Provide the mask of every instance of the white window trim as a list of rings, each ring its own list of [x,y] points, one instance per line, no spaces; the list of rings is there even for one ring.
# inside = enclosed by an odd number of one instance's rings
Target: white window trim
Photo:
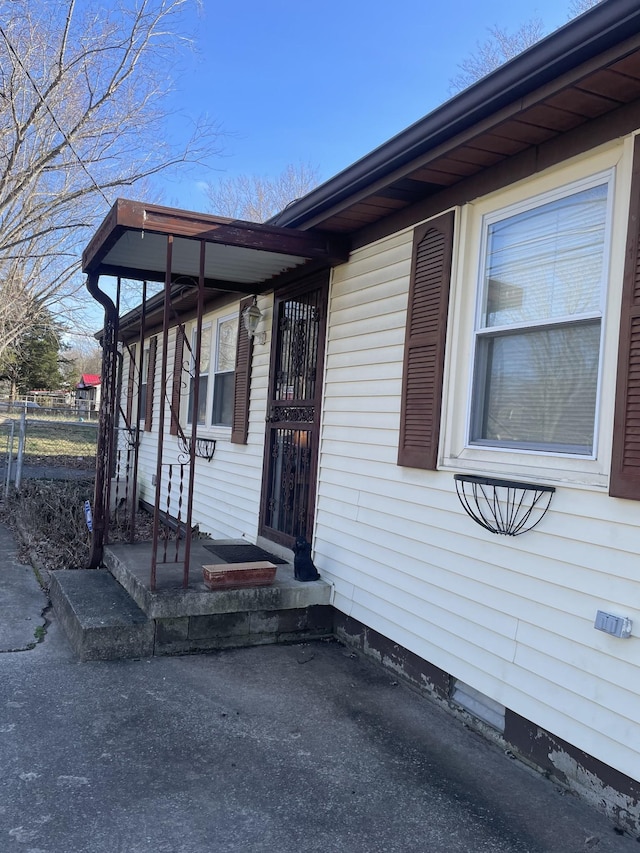
[[[232,425],[211,424],[213,413],[213,403],[216,378],[219,375],[235,372],[233,371],[218,371],[219,351],[218,345],[220,340],[220,327],[224,322],[235,321],[237,324],[238,312],[234,314],[228,314],[217,318],[215,327],[216,329],[215,337],[212,343],[214,356],[215,366],[213,371],[210,370],[210,376],[214,376],[211,385],[211,396],[208,414],[208,420],[210,425],[210,429],[216,431],[221,434],[230,435],[232,429]]]
[[[197,329],[197,324],[195,321],[188,327],[188,338],[191,349],[189,353],[185,400],[184,421],[190,430],[193,422],[189,420],[189,403],[191,395],[191,383],[195,374],[195,365]],[[209,365],[205,374],[201,372],[200,379],[207,377],[207,391],[205,403],[205,413],[204,424],[197,423],[197,429],[199,433],[207,428],[207,408],[210,393],[211,357],[211,350],[210,348],[209,360]],[[201,334],[203,342],[208,335],[210,347],[213,343],[212,334],[213,324],[210,319],[203,319]],[[199,406],[203,401],[199,400]]]
[[[142,394],[142,389],[145,388],[145,395],[143,400],[141,400],[138,422],[144,424],[146,417],[146,397],[148,381],[148,371],[150,348],[150,339],[145,339],[143,347],[143,355],[140,374],[138,381],[138,397],[134,397],[133,406],[132,421],[136,420],[136,412],[138,405],[138,400]],[[139,363],[137,350],[135,354],[136,368]]]
[[[218,328],[220,323],[226,320],[237,320],[238,312],[229,313],[228,308],[224,314],[208,315],[203,318],[202,329],[203,340],[208,331],[211,349],[208,374],[206,407],[204,424],[197,424],[197,432],[198,436],[225,440],[230,439],[232,426],[211,425],[213,401],[213,392],[217,370],[218,350]],[[189,357],[184,363],[190,367],[183,371],[183,386],[186,390],[181,399],[181,423],[185,424],[185,432],[189,432],[192,426],[188,419],[190,378],[194,369],[192,353],[188,353]],[[185,327],[185,336],[192,348],[197,325],[195,320]]]
[[[607,147],[597,155],[549,170],[543,174],[465,206],[460,212],[450,306],[439,469],[555,483],[562,483],[599,489],[607,487],[610,462],[619,315],[630,185],[632,143],[630,139]],[[483,270],[482,259],[484,224],[489,216],[502,216],[506,210],[526,209],[542,197],[564,196],[580,184],[599,183],[606,174],[611,174],[608,201],[608,236],[605,262],[606,286],[603,290],[599,376],[594,431],[594,456],[470,444],[469,437],[476,330]]]
[[[587,453],[571,453],[540,448],[525,449],[512,445],[501,446],[496,442],[472,440],[471,436],[473,416],[473,379],[470,384],[467,414],[467,430],[465,443],[467,447],[480,447],[539,455],[595,459],[598,435],[600,390],[602,385],[602,352],[604,344],[603,333],[605,323],[606,295],[609,267],[615,169],[610,169],[585,179],[558,188],[483,216],[480,226],[482,243],[476,287],[476,313],[472,354],[471,377],[475,376],[479,337],[497,336],[504,329],[524,331],[549,327],[567,327],[585,320],[600,320],[598,371],[594,420],[593,452]],[[580,315],[562,316],[526,323],[503,326],[484,327],[482,322],[485,293],[485,274],[487,242],[490,225],[592,188],[607,185],[607,200],[605,218],[605,237],[603,255],[603,278],[600,283],[597,310]]]

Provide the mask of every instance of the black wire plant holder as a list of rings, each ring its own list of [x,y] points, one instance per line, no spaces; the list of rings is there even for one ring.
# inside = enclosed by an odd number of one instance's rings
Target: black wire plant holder
[[[212,461],[216,446],[216,439],[195,438],[194,456],[205,459],[208,461]],[[186,437],[183,433],[178,435],[178,445],[181,452],[181,461],[185,461],[190,457],[192,441],[190,437]]]
[[[516,536],[533,529],[542,519],[549,508],[555,487],[460,474],[455,474],[454,478],[458,497],[467,514],[478,524],[492,533],[510,536]]]
[[[130,449],[133,449],[139,445],[139,432],[138,428],[135,427],[131,428],[125,428],[125,441],[127,445]]]

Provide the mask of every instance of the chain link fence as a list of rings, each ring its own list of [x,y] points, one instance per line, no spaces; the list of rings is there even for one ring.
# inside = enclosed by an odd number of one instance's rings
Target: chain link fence
[[[94,474],[96,458],[97,436],[97,423],[76,418],[72,420],[67,419],[58,412],[52,415],[39,410],[34,417],[24,409],[19,417],[0,416],[0,450],[2,454],[2,465],[0,475],[5,497],[12,483],[18,488],[24,479],[62,479],[71,480],[91,478]]]
[[[50,420],[78,421],[83,422],[88,421],[99,422],[99,410],[92,406],[87,405],[79,406],[68,406],[60,404],[50,405],[42,401],[31,400],[9,401],[0,399],[0,417],[20,418],[23,411],[30,417],[40,418]]]
[[[94,496],[98,424],[83,418],[67,419],[41,411],[23,410],[19,417],[0,416],[0,519],[15,531],[24,550],[25,558],[41,573],[62,568],[85,568],[88,563],[91,541],[91,526],[88,515]],[[114,505],[109,520],[108,541],[129,541],[131,536],[130,476],[131,472],[130,445],[126,443],[125,453],[117,455],[112,488]],[[136,539],[151,540],[154,517],[138,508],[135,514]]]
[[[14,530],[23,549],[25,559],[41,572],[61,568],[81,568],[87,565],[91,536],[85,517],[85,504],[93,499],[98,428],[96,422],[87,422],[75,412],[73,418],[62,414],[24,408],[17,416],[0,411],[0,519]]]

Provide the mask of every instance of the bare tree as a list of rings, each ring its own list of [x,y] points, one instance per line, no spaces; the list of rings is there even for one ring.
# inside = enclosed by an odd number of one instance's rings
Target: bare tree
[[[66,345],[63,362],[61,368],[64,378],[69,385],[74,386],[79,380],[82,374],[101,374],[102,351],[96,340],[90,337],[76,337]]]
[[[117,0],[109,4],[63,0],[34,3],[29,0],[0,0],[0,356],[37,316],[39,309],[63,314],[70,296],[83,284],[78,276],[80,251],[121,190],[169,168],[200,161],[216,152],[220,144],[216,126],[204,123],[192,128],[191,136],[179,148],[167,141],[163,100],[168,93],[178,48],[187,42],[179,37],[183,9],[191,0]]]
[[[482,42],[478,41],[474,52],[458,64],[459,73],[450,79],[450,92],[455,93],[466,88],[540,40],[545,34],[544,22],[539,18],[533,18],[520,25],[515,31],[511,32],[504,28],[493,26],[488,28],[490,37]]]
[[[526,21],[512,32],[496,25],[488,28],[489,37],[484,41],[476,43],[475,50],[458,65],[459,73],[449,80],[450,93],[454,94],[466,88],[496,69],[537,42],[545,36],[546,28],[541,18],[537,17]],[[603,0],[570,0],[567,13],[569,19],[576,17],[596,5]]]
[[[263,176],[243,174],[208,184],[205,191],[211,205],[211,211],[217,215],[261,223],[265,222],[287,206],[292,201],[306,194],[319,183],[319,170],[308,163],[289,164],[280,174],[273,178]]]
[[[568,9],[568,18],[571,19],[583,13],[603,1],[601,0],[571,0]]]

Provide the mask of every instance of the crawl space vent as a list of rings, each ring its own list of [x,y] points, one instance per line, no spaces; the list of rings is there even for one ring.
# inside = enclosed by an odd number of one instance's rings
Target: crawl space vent
[[[451,698],[453,703],[459,706],[478,719],[500,732],[504,732],[505,724],[505,707],[461,681],[456,679]]]

